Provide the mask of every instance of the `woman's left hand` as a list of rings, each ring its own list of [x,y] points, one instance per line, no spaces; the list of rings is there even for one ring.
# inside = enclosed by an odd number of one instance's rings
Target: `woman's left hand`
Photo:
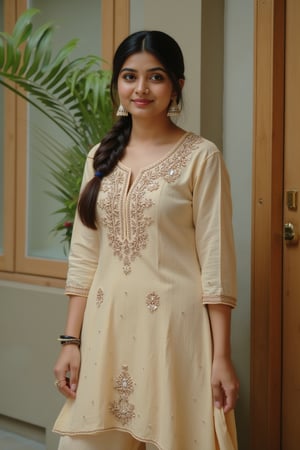
[[[214,403],[217,408],[223,408],[225,413],[235,408],[236,402],[238,398],[239,386],[239,382],[234,368],[231,359],[228,357],[219,357],[214,358],[212,366],[212,376],[211,380],[213,396]]]

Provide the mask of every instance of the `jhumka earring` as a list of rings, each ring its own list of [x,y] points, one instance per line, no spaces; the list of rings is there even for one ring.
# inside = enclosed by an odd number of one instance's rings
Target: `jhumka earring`
[[[121,117],[123,117],[128,116],[128,112],[121,103],[117,111],[116,116]]]
[[[181,108],[179,104],[178,105],[175,97],[174,97],[168,109],[167,114],[168,117],[174,117],[179,116],[180,112],[181,112]]]

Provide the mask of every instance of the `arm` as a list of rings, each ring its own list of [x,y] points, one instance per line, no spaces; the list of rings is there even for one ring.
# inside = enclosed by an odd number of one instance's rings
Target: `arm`
[[[223,408],[225,413],[234,408],[238,395],[239,384],[231,359],[230,337],[231,319],[231,307],[223,304],[211,304],[207,306],[209,314],[211,327],[213,346],[213,351],[212,374],[211,381],[214,401],[216,408]]]
[[[54,371],[55,376],[59,383],[58,387],[61,393],[67,397],[74,398],[75,399],[80,367],[80,352],[79,347],[75,344],[70,344],[66,345],[63,345],[58,359],[55,366]],[[70,296],[67,320],[64,334],[69,336],[80,337],[84,313],[86,305],[86,297]]]
[[[230,340],[231,310],[236,304],[236,265],[232,223],[232,210],[230,190],[230,180],[222,157],[215,147],[209,144],[210,148],[198,169],[193,191],[193,204],[197,251],[201,268],[203,297],[203,302],[206,306],[209,314],[213,347],[211,380],[214,402],[216,407],[223,408],[225,413],[234,407],[237,398],[238,382],[231,360]]]
[[[97,267],[98,259],[98,234],[97,230],[92,230],[84,226],[81,221],[76,212],[72,236],[71,246],[69,256],[69,263],[68,274],[66,284],[65,294],[69,296],[69,305],[67,319],[64,334],[68,336],[79,338],[81,334],[82,323],[85,310],[88,293]],[[54,372],[60,392],[67,397],[75,398],[80,368],[80,352],[79,347],[75,344],[63,345],[58,359],[54,368]],[[96,149],[96,146],[91,151],[86,161],[83,177],[82,187],[94,176],[93,164],[93,153]]]
[[[71,336],[80,337],[82,325],[83,317],[86,305],[86,297],[73,296],[69,296],[69,303],[68,312],[65,330],[65,334]]]

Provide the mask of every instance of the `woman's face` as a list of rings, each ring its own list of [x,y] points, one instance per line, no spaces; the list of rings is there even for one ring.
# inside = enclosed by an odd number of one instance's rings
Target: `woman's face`
[[[173,96],[176,96],[172,83],[168,75],[160,61],[153,55],[147,52],[139,52],[128,57],[120,71],[118,79],[118,94],[121,103],[133,117],[148,118],[158,116],[162,116],[166,117],[168,107]]]

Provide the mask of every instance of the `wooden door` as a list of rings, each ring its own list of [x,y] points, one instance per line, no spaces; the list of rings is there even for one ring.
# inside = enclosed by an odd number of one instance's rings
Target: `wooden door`
[[[251,370],[251,450],[298,450],[300,441],[300,422],[298,408],[300,397],[300,244],[290,245],[284,240],[283,225],[290,222],[300,233],[300,115],[299,111],[300,99],[300,0],[255,0],[254,130],[253,179],[252,291]]]
[[[296,235],[294,240],[286,240],[283,249],[283,299],[282,308],[283,316],[282,379],[282,450],[300,450],[300,420],[299,416],[300,394],[300,247],[297,235],[300,231],[300,107],[300,0],[286,0],[285,78],[285,127],[284,150],[284,223],[289,225],[286,231],[291,234],[285,238],[292,238],[292,228],[294,227]]]

